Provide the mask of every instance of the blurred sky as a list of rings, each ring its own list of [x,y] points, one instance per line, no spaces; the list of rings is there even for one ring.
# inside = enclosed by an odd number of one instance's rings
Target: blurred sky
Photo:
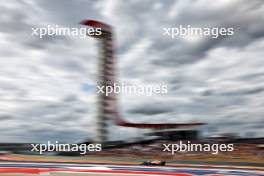
[[[264,130],[264,30],[264,0],[221,0],[217,1],[207,0],[143,0],[103,0],[99,1],[87,0],[11,0],[2,2],[0,8],[0,142],[35,142],[51,140],[56,140],[69,142],[78,141],[94,136],[95,120],[95,97],[97,44],[95,40],[91,38],[82,39],[77,37],[63,36],[47,36],[41,39],[31,35],[31,27],[45,27],[49,25],[58,25],[62,27],[81,27],[78,23],[84,19],[94,19],[103,21],[114,26],[115,30],[118,65],[119,82],[129,84],[133,83],[145,85],[154,84],[167,84],[170,92],[166,95],[155,95],[151,97],[141,96],[134,97],[122,95],[120,105],[124,118],[134,122],[188,122],[195,121],[206,122],[210,124],[204,130],[211,134],[220,133],[237,133],[243,136],[247,135],[264,136]],[[178,38],[170,39],[163,36],[163,27],[176,27],[181,24],[196,27],[234,27],[235,36],[214,39],[210,37],[186,38]],[[126,134],[125,138],[139,133],[133,129],[127,130],[114,127],[112,132]]]

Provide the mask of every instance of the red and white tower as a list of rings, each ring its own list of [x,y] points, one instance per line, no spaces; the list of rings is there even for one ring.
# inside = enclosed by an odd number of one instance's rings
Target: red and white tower
[[[103,34],[99,35],[89,35],[97,39],[98,39],[99,45],[99,55],[98,64],[99,62],[98,69],[99,69],[98,76],[98,81],[97,85],[100,87],[104,87],[102,90],[105,92],[105,86],[112,87],[114,90],[114,86],[116,75],[116,71],[115,67],[116,62],[113,57],[114,55],[113,36],[112,27],[106,24],[97,21],[91,20],[85,20],[80,23],[95,28],[100,28]],[[114,120],[117,116],[117,98],[113,92],[107,95],[101,92],[98,94],[97,115],[97,142],[101,143],[108,140],[107,136],[108,132],[107,130],[109,119]]]
[[[117,104],[118,102],[117,95],[113,92],[106,96],[106,94],[101,92],[98,94],[97,119],[97,142],[103,143],[103,142],[107,141],[108,137],[108,126],[109,120],[113,121],[117,125],[125,127],[137,128],[146,129],[163,129],[174,128],[191,127],[203,125],[206,123],[182,123],[172,124],[164,123],[160,124],[160,123],[155,124],[141,123],[132,123],[125,120],[119,115]],[[90,27],[97,28],[101,28],[102,34],[98,36],[99,35],[89,35],[99,40],[99,64],[98,69],[99,67],[98,80],[98,86],[103,87],[107,86],[112,87],[112,90],[114,90],[114,83],[116,83],[116,61],[114,55],[113,30],[111,26],[101,22],[92,20],[85,20],[80,23],[86,25]],[[105,91],[105,87],[103,90]]]

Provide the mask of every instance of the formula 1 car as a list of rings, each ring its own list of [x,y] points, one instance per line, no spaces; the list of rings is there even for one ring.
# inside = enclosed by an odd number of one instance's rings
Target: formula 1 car
[[[141,164],[141,165],[152,166],[165,166],[166,162],[166,161],[155,160],[153,161],[145,161],[142,163]]]

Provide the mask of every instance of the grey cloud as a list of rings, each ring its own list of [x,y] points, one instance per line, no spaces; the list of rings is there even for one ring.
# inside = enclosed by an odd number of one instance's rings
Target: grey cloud
[[[184,0],[172,1],[113,1],[59,1],[44,0],[42,1],[10,1],[8,5],[0,5],[1,14],[0,18],[1,50],[0,104],[2,113],[0,120],[5,124],[0,126],[0,133],[5,133],[6,138],[2,137],[1,140],[11,140],[44,141],[48,139],[81,140],[94,135],[95,114],[96,104],[91,92],[80,88],[85,83],[96,84],[97,43],[92,39],[88,38],[83,40],[70,37],[45,37],[41,39],[31,35],[31,28],[44,26],[48,24],[56,24],[69,27],[80,27],[78,22],[86,18],[101,20],[114,26],[120,79],[129,83],[136,81],[142,84],[165,82],[169,88],[168,94],[160,97],[134,97],[130,99],[124,95],[120,110],[127,120],[147,122],[151,120],[157,122],[178,122],[201,121],[210,123],[206,128],[213,129],[211,133],[219,133],[224,131],[245,133],[254,131],[256,135],[263,136],[260,123],[263,122],[263,74],[261,70],[263,66],[263,40],[264,32],[263,17],[264,2],[259,0],[251,1],[240,0],[231,2],[221,1],[214,3],[209,0],[199,1]],[[214,39],[207,37],[203,37],[194,42],[178,38],[173,39],[165,38],[162,34],[162,27],[176,27],[181,24],[185,26],[189,24],[195,27],[234,27],[235,35],[231,37],[221,37]],[[135,129],[125,130],[132,137]],[[124,129],[115,127],[116,131]]]
[[[11,115],[6,114],[2,114],[1,116],[0,114],[0,120],[3,121],[8,120],[12,120],[13,118],[13,116]]]
[[[141,107],[136,107],[128,112],[131,113],[137,115],[135,114],[151,115],[159,114],[168,113],[172,111],[173,111],[171,107],[163,106],[158,103],[154,103],[156,104],[151,104],[145,105],[147,104],[142,104]]]

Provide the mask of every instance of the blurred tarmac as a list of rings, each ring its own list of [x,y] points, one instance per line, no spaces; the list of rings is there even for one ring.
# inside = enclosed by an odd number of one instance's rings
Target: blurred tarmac
[[[28,163],[20,162],[0,162],[0,175],[11,175],[9,176],[18,175],[63,175],[61,176],[68,175],[126,175],[148,175],[157,176],[161,175],[182,176],[193,176],[191,175],[200,176],[211,176],[215,175],[219,176],[223,176],[227,175],[232,176],[264,176],[264,170],[260,168],[235,167],[207,165],[184,165],[186,166],[180,165],[172,167],[168,166],[148,166],[136,165],[132,166],[118,165],[103,165],[97,164],[65,163],[40,163],[32,162]]]
[[[108,175],[125,175],[123,176],[132,175],[157,175],[191,176],[194,175],[199,176],[212,175],[223,176],[221,175],[250,176],[264,176],[264,170],[263,163],[230,163],[222,161],[218,163],[209,162],[173,161],[171,159],[165,167],[154,166],[144,166],[138,165],[144,160],[148,160],[145,158],[135,158],[113,157],[98,157],[92,156],[78,157],[56,156],[51,156],[43,155],[39,156],[35,155],[27,155],[9,154],[0,158],[0,176],[13,176],[50,175],[50,176],[93,175],[103,176]]]
[[[19,161],[26,162],[45,162],[68,163],[78,163],[101,164],[114,164],[133,165],[137,165],[146,160],[156,160],[154,159],[166,160],[168,164],[172,166],[175,164],[206,164],[223,165],[227,165],[259,167],[264,167],[264,158],[258,160],[254,160],[249,158],[246,160],[237,159],[229,160],[227,158],[228,156],[224,157],[223,155],[219,156],[214,156],[214,158],[209,158],[211,157],[206,158],[205,155],[203,158],[199,156],[198,158],[187,156],[186,157],[182,156],[178,159],[173,159],[145,157],[144,156],[138,157],[127,157],[121,156],[117,157],[109,156],[94,156],[90,155],[86,156],[77,156],[73,157],[65,156],[59,156],[37,155],[31,155],[13,154],[9,154],[4,156],[0,157],[0,161],[14,161],[21,162]]]

